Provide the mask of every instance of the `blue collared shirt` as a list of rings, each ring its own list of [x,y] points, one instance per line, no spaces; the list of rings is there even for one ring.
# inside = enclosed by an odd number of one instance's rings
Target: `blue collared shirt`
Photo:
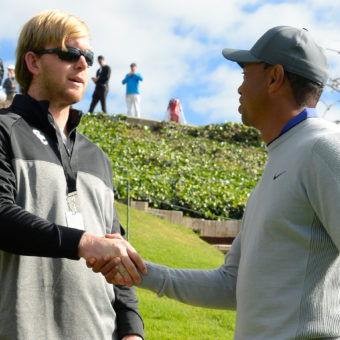
[[[308,118],[317,118],[318,116],[315,108],[305,108],[304,110],[300,112],[297,116],[293,117],[284,127],[279,134],[278,138],[280,136],[304,120]]]
[[[143,81],[143,78],[141,74],[139,73],[134,73],[136,74],[132,75],[127,74],[125,78],[123,79],[122,84],[127,84],[126,89],[126,94],[140,94],[139,85],[139,81]]]

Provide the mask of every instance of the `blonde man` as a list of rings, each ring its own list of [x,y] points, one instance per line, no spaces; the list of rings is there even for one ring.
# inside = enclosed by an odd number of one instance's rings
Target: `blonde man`
[[[133,262],[144,272],[145,268],[141,259],[131,246],[105,239],[104,235],[109,232],[119,233],[121,229],[113,204],[112,171],[109,160],[99,148],[75,130],[83,114],[70,106],[81,100],[85,91],[89,75],[89,68],[93,62],[89,30],[84,22],[72,15],[59,11],[45,11],[32,18],[24,25],[19,38],[17,50],[16,76],[22,94],[15,97],[12,105],[1,112],[0,123],[0,274],[0,339],[115,339],[134,340],[143,338],[143,323],[138,311],[138,303],[134,289],[108,285],[104,278],[91,272],[79,258],[121,259],[120,276],[129,285],[140,280]]]

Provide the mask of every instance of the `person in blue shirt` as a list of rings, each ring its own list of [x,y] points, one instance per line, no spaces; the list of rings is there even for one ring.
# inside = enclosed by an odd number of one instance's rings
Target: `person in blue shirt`
[[[135,62],[130,65],[131,70],[125,77],[122,82],[123,85],[127,84],[126,85],[126,97],[127,111],[127,115],[131,116],[132,114],[132,109],[134,109],[134,114],[136,117],[140,117],[140,97],[139,82],[144,80],[141,74],[136,72],[136,66]]]

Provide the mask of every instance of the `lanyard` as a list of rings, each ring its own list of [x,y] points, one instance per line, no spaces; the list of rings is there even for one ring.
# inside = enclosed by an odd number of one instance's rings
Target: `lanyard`
[[[58,144],[58,148],[60,153],[62,165],[64,170],[65,177],[67,182],[67,185],[68,193],[71,193],[76,191],[77,169],[77,153],[75,152],[69,155],[63,142],[60,134],[58,130],[57,132]]]
[[[70,155],[66,149],[66,148],[62,139],[61,133],[58,127],[57,127],[53,118],[51,115],[48,115],[49,121],[54,128],[56,133],[58,144],[58,148],[64,172],[65,177],[67,184],[67,193],[69,194],[76,191],[76,185],[78,165],[78,156],[76,152],[72,152],[75,147],[77,142],[77,138],[75,138],[73,147]]]

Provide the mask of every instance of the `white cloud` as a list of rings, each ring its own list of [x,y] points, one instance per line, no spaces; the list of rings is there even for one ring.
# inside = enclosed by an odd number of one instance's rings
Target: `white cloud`
[[[142,114],[146,116],[161,119],[164,115],[168,100],[179,93],[186,104],[186,117],[189,122],[198,124],[229,120],[239,121],[237,88],[240,82],[240,72],[231,66],[229,62],[222,58],[221,51],[223,47],[241,48],[250,48],[259,37],[269,28],[278,25],[290,25],[308,28],[322,46],[336,49],[340,49],[339,31],[340,3],[336,0],[267,1],[253,0],[185,0],[143,0],[103,0],[99,2],[84,0],[43,0],[13,2],[9,0],[2,0],[0,16],[0,39],[16,39],[23,24],[32,16],[44,9],[58,8],[77,15],[87,23],[90,29],[95,53],[104,55],[112,70],[110,85],[109,111],[115,113],[125,112],[124,88],[120,82],[129,69],[129,64],[134,60],[145,79],[141,84],[142,100]],[[328,51],[332,74],[340,75],[340,55]],[[83,101],[76,106],[87,111],[94,85],[90,85]],[[90,71],[94,75],[97,65]]]
[[[192,101],[192,109],[196,112],[203,116],[209,113],[210,120],[211,122],[240,121],[240,116],[238,112],[239,100],[239,95],[236,91],[241,84],[242,78],[241,68],[237,69],[228,67],[226,61],[226,64],[217,68],[215,71],[208,75],[203,79],[209,86],[210,94],[198,98]]]
[[[318,103],[317,110],[320,116],[330,121],[340,121],[340,102],[337,100],[333,101],[330,101],[326,103],[326,102],[321,101]]]

